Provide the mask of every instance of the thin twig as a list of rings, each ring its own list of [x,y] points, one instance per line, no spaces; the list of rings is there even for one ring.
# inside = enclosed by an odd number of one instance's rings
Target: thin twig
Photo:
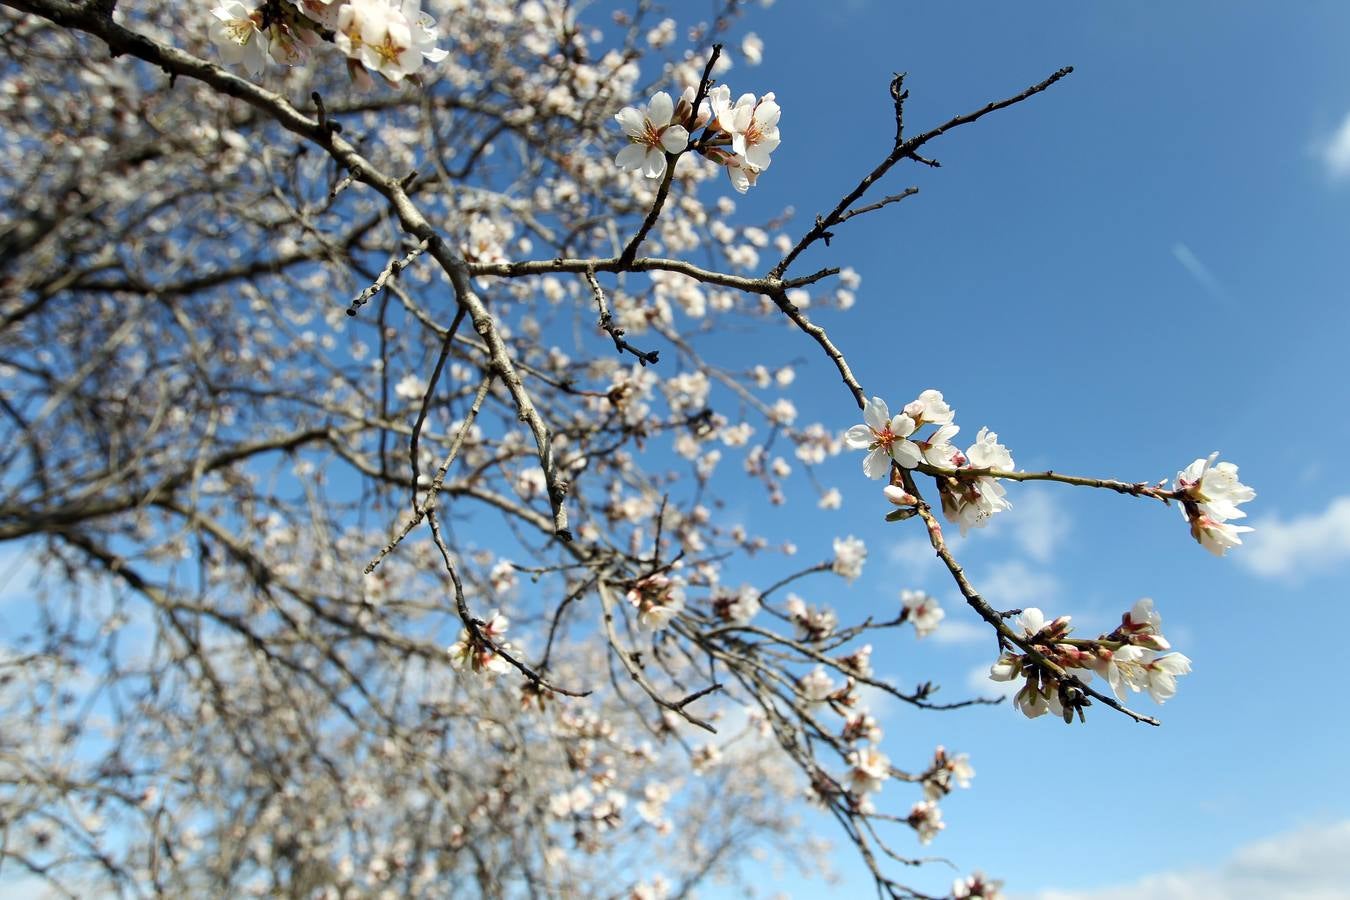
[[[643,366],[656,364],[659,360],[659,351],[643,351],[624,340],[625,331],[615,324],[605,296],[592,268],[588,268],[583,274],[592,291],[597,303],[600,327],[608,333],[619,353],[628,352],[637,357]]]
[[[422,253],[427,249],[428,243],[425,239],[401,257],[392,257],[387,265],[379,274],[372,285],[366,288],[352,300],[347,311],[347,315],[353,317],[357,315],[359,309],[383,289],[390,278],[396,276]],[[334,197],[338,188],[334,188]]]

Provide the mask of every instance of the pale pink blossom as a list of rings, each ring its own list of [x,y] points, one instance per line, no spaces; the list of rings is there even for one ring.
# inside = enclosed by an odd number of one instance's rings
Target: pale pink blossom
[[[664,174],[667,163],[666,154],[677,154],[688,146],[689,134],[683,125],[672,123],[675,107],[669,94],[663,91],[654,94],[646,108],[625,107],[614,117],[630,140],[630,144],[618,153],[614,161],[624,171],[640,171],[649,178],[659,178]]]
[[[865,474],[871,479],[879,479],[887,475],[893,460],[905,468],[913,468],[918,465],[921,455],[918,446],[907,438],[915,431],[915,421],[903,413],[891,417],[886,402],[874,396],[864,406],[864,424],[851,427],[845,434],[845,441],[850,448],[870,450],[863,464]]]
[[[216,20],[211,27],[211,36],[225,64],[240,64],[251,74],[256,75],[262,72],[266,64],[268,49],[268,40],[262,29],[263,16],[260,8],[242,3],[237,0],[224,0],[221,5],[210,11]]]
[[[890,779],[890,759],[873,746],[852,751],[845,757],[850,769],[848,775],[851,788],[855,794],[861,795],[880,791],[885,780]]]
[[[916,831],[921,844],[928,844],[946,826],[942,821],[941,811],[937,804],[931,801],[920,801],[913,806],[907,820],[908,824]]]
[[[935,598],[921,591],[903,590],[900,595],[906,618],[914,627],[918,638],[922,638],[934,632],[945,615]]]

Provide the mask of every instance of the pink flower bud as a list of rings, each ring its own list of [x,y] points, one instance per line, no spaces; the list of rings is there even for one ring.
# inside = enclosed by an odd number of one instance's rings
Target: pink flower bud
[[[897,506],[915,506],[918,502],[917,498],[907,492],[902,488],[895,485],[887,485],[883,490],[884,495],[888,501]]]
[[[1159,651],[1164,651],[1171,648],[1170,642],[1165,639],[1162,635],[1154,634],[1139,634],[1130,636],[1129,643],[1144,648]]]

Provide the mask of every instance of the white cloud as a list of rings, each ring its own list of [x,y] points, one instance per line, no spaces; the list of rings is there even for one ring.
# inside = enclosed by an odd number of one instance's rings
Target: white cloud
[[[1172,248],[1173,256],[1199,286],[1213,299],[1227,305],[1232,305],[1232,301],[1226,290],[1209,268],[1199,259],[1189,246],[1181,242],[1176,242]]]
[[[931,566],[935,558],[935,551],[926,536],[913,536],[901,540],[891,545],[888,551],[888,558],[891,563],[913,570],[922,572]]]
[[[976,586],[984,598],[997,609],[1006,609],[1023,605],[1032,606],[1043,606],[1046,601],[1054,597],[1059,592],[1059,583],[1055,576],[1047,572],[1037,572],[1020,560],[1010,560],[989,567],[986,574],[979,577]]]
[[[966,678],[966,686],[974,695],[986,697],[1009,697],[1016,693],[1025,684],[1024,680],[1017,679],[1006,682],[995,682],[990,677],[990,669],[996,658],[991,655],[990,660],[975,667],[968,672]]]
[[[1350,558],[1350,494],[1333,499],[1323,512],[1292,518],[1287,521],[1274,517],[1254,521],[1255,531],[1246,536],[1244,545],[1232,551],[1241,564],[1261,575],[1275,578],[1301,575],[1332,568]]]
[[[1134,900],[1145,897],[1155,900],[1334,900],[1344,900],[1350,876],[1350,819],[1328,825],[1312,826],[1272,837],[1237,849],[1230,858],[1217,866],[1150,874],[1131,882],[1111,887],[1087,891],[1046,890],[1031,896],[1038,900]]]
[[[1337,131],[1322,143],[1319,148],[1319,154],[1331,177],[1339,180],[1350,177],[1350,114],[1347,114]]]
[[[987,624],[970,621],[953,620],[951,610],[947,609],[948,614],[928,639],[939,644],[968,644],[988,641],[992,648],[995,641],[995,633]],[[964,599],[961,606],[964,607]]]
[[[1012,528],[1012,539],[1030,556],[1039,563],[1048,561],[1069,535],[1071,530],[1069,517],[1059,501],[1055,499],[1051,492],[1044,490],[1021,490],[1016,497],[1013,508],[1004,515],[1008,527]]]

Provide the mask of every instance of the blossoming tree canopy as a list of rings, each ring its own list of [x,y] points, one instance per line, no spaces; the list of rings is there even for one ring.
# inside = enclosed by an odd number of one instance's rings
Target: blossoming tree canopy
[[[1024,470],[988,425],[961,440],[953,399],[923,382],[864,386],[815,311],[848,312],[863,287],[831,237],[915,193],[877,187],[946,133],[1045,93],[1072,70],[918,132],[906,124],[903,76],[888,85],[895,138],[819,215],[747,221],[736,205],[751,186],[793,203],[792,180],[765,179],[783,135],[776,93],[732,91],[766,49],[752,32],[738,36],[740,3],[684,31],[640,3],[601,22],[562,0],[232,0],[195,6],[152,0],[1,0],[6,57],[0,68],[6,208],[0,223],[4,479],[0,537],[33,557],[42,577],[31,633],[0,645],[0,733],[17,742],[0,757],[6,859],[68,894],[139,893],[216,896],[675,896],[711,877],[745,878],[739,859],[764,850],[825,870],[831,855],[798,822],[802,801],[825,809],[885,895],[995,898],[1002,883],[975,870],[924,892],[904,882],[945,829],[942,801],[975,776],[968,756],[913,736],[887,745],[875,696],[927,712],[997,703],[996,697],[934,698],[935,684],[900,685],[881,663],[957,621],[991,629],[991,681],[1011,683],[1022,714],[1082,721],[1093,704],[1156,725],[1128,703],[1172,699],[1193,661],[1170,645],[1152,600],[1128,600],[1119,626],[1094,638],[1075,636],[1068,613],[1005,606],[966,577],[943,528],[980,529],[1018,502],[1018,482],[1041,481],[1178,506],[1195,542],[1218,556],[1241,544],[1243,505],[1255,497],[1232,463],[1200,457],[1167,484]],[[864,574],[869,546],[903,529],[922,537],[964,604],[907,587],[845,607],[837,597]],[[840,508],[848,485],[865,486],[874,503],[831,540],[798,547],[742,520],[736,506]],[[813,353],[848,413],[808,422],[798,365],[777,356]],[[732,362],[717,356],[717,331],[755,334]],[[844,451],[863,450],[862,471],[840,479]],[[811,273],[795,267],[808,251],[831,264]],[[659,850],[672,832],[688,837],[679,855]]]

